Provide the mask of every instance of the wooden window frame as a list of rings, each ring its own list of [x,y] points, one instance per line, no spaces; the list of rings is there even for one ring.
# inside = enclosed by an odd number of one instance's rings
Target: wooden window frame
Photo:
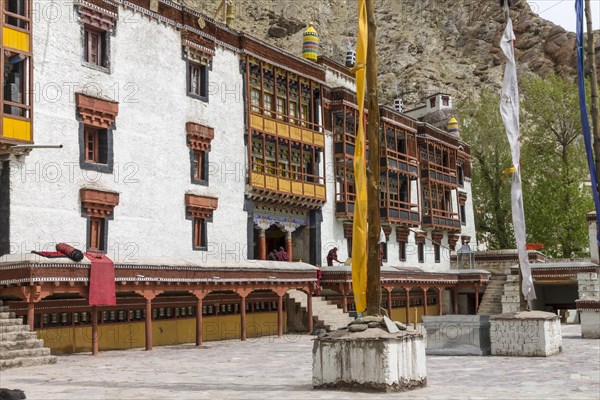
[[[441,261],[441,248],[440,244],[435,243],[433,244],[434,248],[434,262],[436,263],[440,263]]]
[[[417,243],[417,249],[418,263],[425,263],[425,254],[424,243],[420,242],[421,243]]]
[[[406,261],[406,241],[404,240],[402,240],[398,242],[399,248],[399,260],[402,261]]]
[[[87,64],[103,68],[108,68],[107,56],[108,40],[106,31],[88,25],[84,25],[84,60]],[[93,48],[93,44],[91,40],[93,36],[97,36],[96,62],[92,58]]]
[[[466,205],[464,204],[460,204],[459,207],[460,213],[460,217],[461,225],[466,226]]]
[[[88,220],[87,248],[88,251],[103,253],[107,253],[107,219],[99,217],[89,217]]]
[[[193,250],[200,250],[204,251],[207,250],[207,219],[199,217],[192,217],[192,232]]]
[[[81,165],[83,169],[95,169],[101,172],[112,173],[112,139],[111,130],[90,125],[83,124],[81,153]],[[91,150],[90,149],[90,143],[92,143]],[[105,152],[105,154],[101,154],[101,152]]]
[[[208,90],[209,80],[208,73],[210,68],[206,65],[197,63],[188,60],[186,65],[187,71],[187,78],[186,91],[188,96],[198,99],[205,102],[208,102],[209,96]],[[193,85],[193,78],[195,69],[198,71],[198,80],[196,84],[197,85]]]
[[[204,150],[190,148],[191,172],[191,182],[195,184],[208,185],[208,162],[209,152]]]

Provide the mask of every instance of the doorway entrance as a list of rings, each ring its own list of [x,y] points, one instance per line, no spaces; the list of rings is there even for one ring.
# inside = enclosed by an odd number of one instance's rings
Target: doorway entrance
[[[268,228],[265,232],[266,242],[266,248],[267,256],[273,249],[276,253],[281,248],[285,249],[285,241],[286,233],[280,228],[276,225],[272,225],[272,226]]]

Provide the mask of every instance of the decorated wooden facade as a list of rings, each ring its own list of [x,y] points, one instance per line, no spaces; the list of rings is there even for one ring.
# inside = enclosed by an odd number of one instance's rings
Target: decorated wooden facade
[[[0,146],[15,144],[33,144],[32,124],[33,110],[33,95],[32,21],[31,17],[32,7],[32,0],[20,0],[16,1],[0,1],[0,28],[2,40],[0,44],[0,69],[3,77],[0,89]]]

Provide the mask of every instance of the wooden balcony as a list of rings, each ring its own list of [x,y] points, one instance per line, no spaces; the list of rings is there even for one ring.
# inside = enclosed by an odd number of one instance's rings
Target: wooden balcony
[[[262,172],[250,171],[250,183],[252,190],[247,196],[275,204],[304,206],[310,208],[319,208],[326,202],[326,189],[324,183],[320,183],[323,178],[315,177],[311,178],[313,182],[308,181],[309,177],[305,177],[306,181],[298,180],[279,176]]]
[[[380,201],[380,214],[382,221],[397,224],[402,224],[410,226],[419,226],[420,223],[419,208],[418,204],[414,204],[388,199]]]
[[[461,231],[461,224],[458,213],[441,210],[433,209],[424,209],[422,217],[422,228],[433,228],[441,230],[450,231]]]
[[[412,226],[419,226],[420,221],[418,205],[391,200],[384,200],[380,202],[380,214],[382,222]],[[342,219],[353,219],[355,201],[356,195],[353,193],[338,194],[336,201],[336,217]]]
[[[324,134],[316,130],[312,130],[308,128],[311,124],[297,119],[290,122],[288,117],[279,119],[270,117],[253,111],[250,115],[250,128],[264,133],[300,143],[322,148],[324,147]],[[315,129],[320,127],[315,125]],[[296,120],[299,124],[295,124]]]
[[[418,177],[418,161],[416,157],[413,157],[407,154],[401,153],[388,149],[381,149],[380,167],[400,172],[413,177]]]
[[[457,186],[458,184],[456,171],[446,167],[439,165],[433,163],[421,162],[421,180],[428,180],[446,185],[453,186]]]
[[[23,65],[22,73],[20,86],[11,86],[10,80],[6,81],[7,76],[3,74],[3,84],[0,88],[0,144],[33,144],[32,125],[32,95],[33,81],[31,21],[29,17],[29,2],[26,6],[25,15],[16,14],[10,11],[8,2],[0,2],[0,28],[2,32],[0,47],[3,55],[0,69],[7,75],[7,63]],[[6,90],[18,90],[19,100],[11,93],[6,93]]]

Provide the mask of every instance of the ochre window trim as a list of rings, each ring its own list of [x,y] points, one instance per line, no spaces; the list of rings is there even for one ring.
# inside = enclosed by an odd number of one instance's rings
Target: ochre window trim
[[[118,114],[118,103],[88,96],[82,93],[76,93],[76,104],[77,110],[84,124],[105,129],[112,127]]]
[[[88,217],[93,218],[106,218],[114,212],[114,208],[119,204],[119,194],[115,192],[102,191],[94,189],[81,188],[80,193],[80,197],[82,205]]]
[[[196,195],[187,193],[185,196],[185,203],[187,211],[192,217],[197,218],[207,218],[211,216],[214,211],[218,208],[218,198]]]
[[[197,150],[206,152],[210,151],[211,147],[211,142],[214,137],[214,129],[210,127],[191,122],[186,122],[187,140],[187,145],[194,150]]]

